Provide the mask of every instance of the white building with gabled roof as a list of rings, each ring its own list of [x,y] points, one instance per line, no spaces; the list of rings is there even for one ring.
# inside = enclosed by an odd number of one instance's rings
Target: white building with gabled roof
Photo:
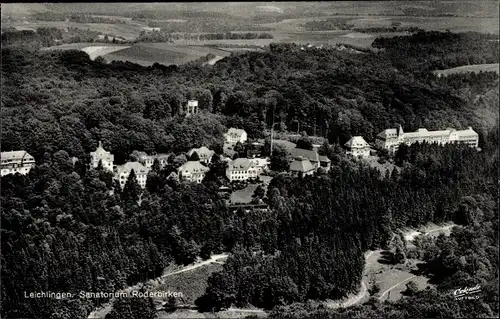
[[[370,147],[368,143],[366,142],[362,136],[354,136],[347,142],[343,145],[347,148],[347,154],[356,157],[362,157],[364,158],[369,156],[370,154]]]
[[[1,157],[1,176],[18,173],[24,175],[28,174],[31,169],[35,164],[35,160],[30,154],[22,150],[17,151],[1,152],[0,159]]]
[[[211,150],[204,146],[203,146],[199,148],[194,148],[190,150],[187,154],[188,156],[192,156],[194,153],[198,154],[198,155],[200,162],[207,164],[209,164],[210,163],[212,158],[215,153],[215,152]]]
[[[231,181],[245,181],[249,179],[254,179],[258,178],[258,175],[260,170],[250,159],[244,158],[238,158],[231,162],[230,162],[226,170],[226,174],[227,178]]]
[[[100,140],[99,144],[96,150],[96,151],[90,153],[91,157],[91,164],[93,168],[97,168],[99,163],[99,161],[101,161],[103,168],[109,170],[109,171],[113,171],[113,169],[114,155],[104,149]]]
[[[224,134],[227,143],[235,144],[239,142],[244,144],[247,140],[247,135],[246,131],[242,129],[230,128],[227,133]]]
[[[128,162],[124,164],[115,168],[115,179],[119,181],[121,188],[123,189],[125,185],[132,170],[133,170],[136,177],[137,182],[140,187],[144,189],[146,186],[147,176],[150,170],[150,169],[146,167],[139,162]]]
[[[178,168],[178,173],[180,181],[188,181],[200,183],[202,182],[206,174],[209,170],[209,168],[205,166],[199,161],[189,161],[184,164]]]

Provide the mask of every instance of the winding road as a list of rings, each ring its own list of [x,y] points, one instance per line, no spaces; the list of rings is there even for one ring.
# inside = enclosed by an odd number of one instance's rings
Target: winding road
[[[325,306],[332,309],[349,307],[358,304],[365,298],[370,297],[367,286],[366,279],[366,265],[365,268],[365,273],[363,274],[363,278],[360,285],[361,287],[359,292],[355,295],[349,297],[343,301],[328,301],[324,303]],[[383,299],[385,295],[400,285],[416,277],[417,276],[412,276],[397,283],[384,291],[378,299],[381,300]],[[432,234],[432,233],[444,231],[456,226],[456,224],[448,224],[450,225],[443,226],[433,229],[429,230],[422,235],[426,236]],[[412,241],[415,236],[419,235],[423,233],[414,231],[409,231],[405,235],[413,234],[414,236],[406,237],[408,241]],[[365,261],[367,264],[369,259],[375,252],[379,252],[380,250],[375,251],[369,251],[365,253]]]

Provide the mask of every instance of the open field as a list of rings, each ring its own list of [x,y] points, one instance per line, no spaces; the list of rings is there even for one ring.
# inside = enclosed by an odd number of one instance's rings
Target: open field
[[[446,76],[451,74],[460,73],[471,72],[478,73],[481,71],[485,72],[489,72],[493,71],[499,73],[499,64],[497,63],[495,64],[484,64],[470,65],[457,67],[444,70],[438,70],[434,71],[434,73],[440,76]]]
[[[222,58],[230,55],[230,52],[225,51],[209,47],[180,45],[167,43],[141,43],[133,45],[129,48],[108,54],[103,57],[110,62],[114,60],[123,61],[128,61],[146,66],[154,64],[155,62],[166,65],[178,64],[183,64],[203,57],[210,53]]]
[[[222,265],[218,263],[212,263],[202,267],[170,276],[161,279],[161,283],[154,287],[153,291],[161,291],[182,292],[183,296],[176,301],[181,304],[194,304],[194,301],[204,293],[207,286],[207,282],[206,279],[214,272],[218,272],[222,270]]]
[[[4,27],[13,27],[20,30],[25,29],[35,30],[41,27],[53,27],[61,29],[65,29],[70,27],[93,31],[109,35],[120,36],[128,40],[135,40],[143,30],[139,24],[117,24],[95,23],[83,23],[60,21],[36,21],[38,22],[21,23],[23,22],[15,23],[11,23],[1,26]]]

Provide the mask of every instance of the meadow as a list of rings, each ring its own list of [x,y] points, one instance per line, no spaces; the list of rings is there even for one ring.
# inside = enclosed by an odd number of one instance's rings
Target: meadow
[[[476,73],[483,72],[495,72],[499,73],[499,64],[497,63],[495,64],[481,64],[462,66],[448,69],[444,70],[438,70],[434,71],[434,73],[440,76],[446,76],[452,74],[468,72],[472,72]]]
[[[121,61],[128,61],[142,65],[147,66],[151,65],[156,62],[161,64],[168,65],[176,64],[177,65],[186,63],[203,57],[210,53],[215,55],[217,57],[225,57],[230,55],[230,52],[225,51],[210,47],[198,46],[181,45],[166,43],[138,43],[126,49],[111,53],[103,56],[109,63],[114,60]]]

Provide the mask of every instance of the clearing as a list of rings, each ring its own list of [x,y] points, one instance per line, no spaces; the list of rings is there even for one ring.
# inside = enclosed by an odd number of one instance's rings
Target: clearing
[[[479,64],[462,66],[443,70],[438,70],[434,71],[435,74],[439,76],[446,76],[451,74],[460,73],[472,72],[476,73],[483,72],[495,72],[499,73],[499,63],[495,63],[493,64]]]
[[[252,199],[252,195],[253,195],[255,190],[258,186],[258,184],[249,184],[243,189],[234,191],[231,195],[230,200],[232,204],[241,203],[250,203]]]
[[[231,54],[232,53],[214,48],[202,46],[195,46],[167,43],[138,43],[126,49],[111,53],[104,56],[107,61],[117,60],[120,61],[128,61],[142,65],[147,66],[157,63],[168,65],[176,64],[177,65],[186,63],[203,57],[210,53],[221,59]],[[209,62],[216,63],[213,59]]]

